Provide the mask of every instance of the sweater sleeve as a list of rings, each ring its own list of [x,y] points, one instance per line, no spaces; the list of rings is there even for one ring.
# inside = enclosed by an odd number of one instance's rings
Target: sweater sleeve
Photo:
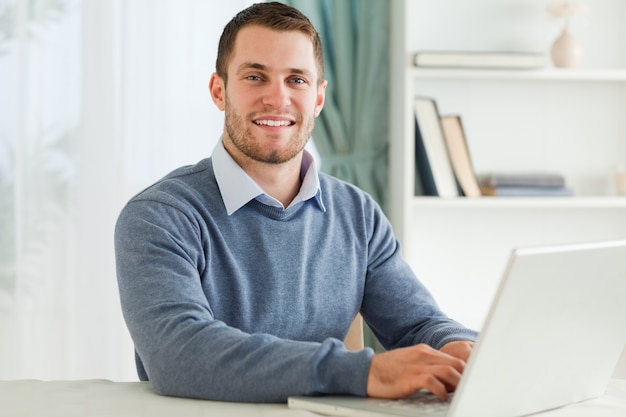
[[[362,309],[364,317],[380,342],[386,349],[390,349],[424,343],[438,349],[450,342],[460,340],[476,340],[477,332],[465,327],[445,314],[438,306],[428,289],[420,282],[402,256],[400,245],[394,237],[391,226],[379,208],[374,204],[370,227],[369,260],[366,285]]]
[[[341,393],[365,396],[367,376],[373,351],[348,352],[340,340],[329,338],[320,343],[285,340],[268,334],[250,334],[228,326],[215,318],[201,287],[199,272],[205,262],[198,223],[188,212],[162,202],[146,201],[133,201],[126,206],[119,217],[115,233],[115,246],[118,283],[123,314],[144,369],[156,392],[169,395],[227,401],[252,402],[283,402],[291,395],[336,394]]]

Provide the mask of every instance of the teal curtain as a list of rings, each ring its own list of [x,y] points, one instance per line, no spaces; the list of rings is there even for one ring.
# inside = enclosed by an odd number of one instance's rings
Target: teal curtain
[[[355,185],[372,195],[385,211],[387,210],[389,127],[389,36],[390,2],[378,0],[284,0],[285,3],[297,8],[305,14],[317,28],[324,47],[325,74],[328,84],[325,106],[315,125],[313,137],[322,159],[321,170]],[[365,325],[364,332],[365,344],[379,351],[383,350],[370,329]]]
[[[386,212],[388,180],[389,68],[389,30],[390,2],[378,0],[287,0],[283,2],[300,9],[312,22],[318,30],[324,47],[325,77],[329,82],[324,110],[317,120],[313,134],[314,140],[322,158],[321,170],[356,185],[371,194]]]

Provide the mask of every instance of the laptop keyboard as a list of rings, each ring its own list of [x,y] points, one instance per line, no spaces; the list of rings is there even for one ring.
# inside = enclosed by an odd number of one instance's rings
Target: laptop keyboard
[[[381,407],[409,410],[432,413],[445,413],[448,409],[454,393],[448,393],[449,399],[445,402],[440,401],[435,395],[427,391],[420,391],[407,398],[383,401],[378,403]]]

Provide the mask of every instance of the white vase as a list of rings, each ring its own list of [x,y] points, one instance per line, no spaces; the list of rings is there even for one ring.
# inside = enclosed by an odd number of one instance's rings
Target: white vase
[[[551,55],[553,63],[556,67],[567,68],[575,67],[579,65],[582,57],[582,48],[579,42],[574,35],[573,36],[569,29],[566,25],[558,38],[557,37],[552,46],[551,51]]]

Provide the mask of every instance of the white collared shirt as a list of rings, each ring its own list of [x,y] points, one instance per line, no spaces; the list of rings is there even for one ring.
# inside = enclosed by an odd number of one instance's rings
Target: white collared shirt
[[[261,203],[271,206],[285,209],[282,203],[273,197],[265,193],[262,189],[233,159],[225,149],[220,138],[212,153],[213,168],[223,201],[229,216],[253,199],[257,199]],[[322,199],[318,173],[313,156],[305,150],[303,154],[301,171],[302,183],[300,190],[287,208],[291,207],[301,202],[315,198],[321,210],[325,211]]]

